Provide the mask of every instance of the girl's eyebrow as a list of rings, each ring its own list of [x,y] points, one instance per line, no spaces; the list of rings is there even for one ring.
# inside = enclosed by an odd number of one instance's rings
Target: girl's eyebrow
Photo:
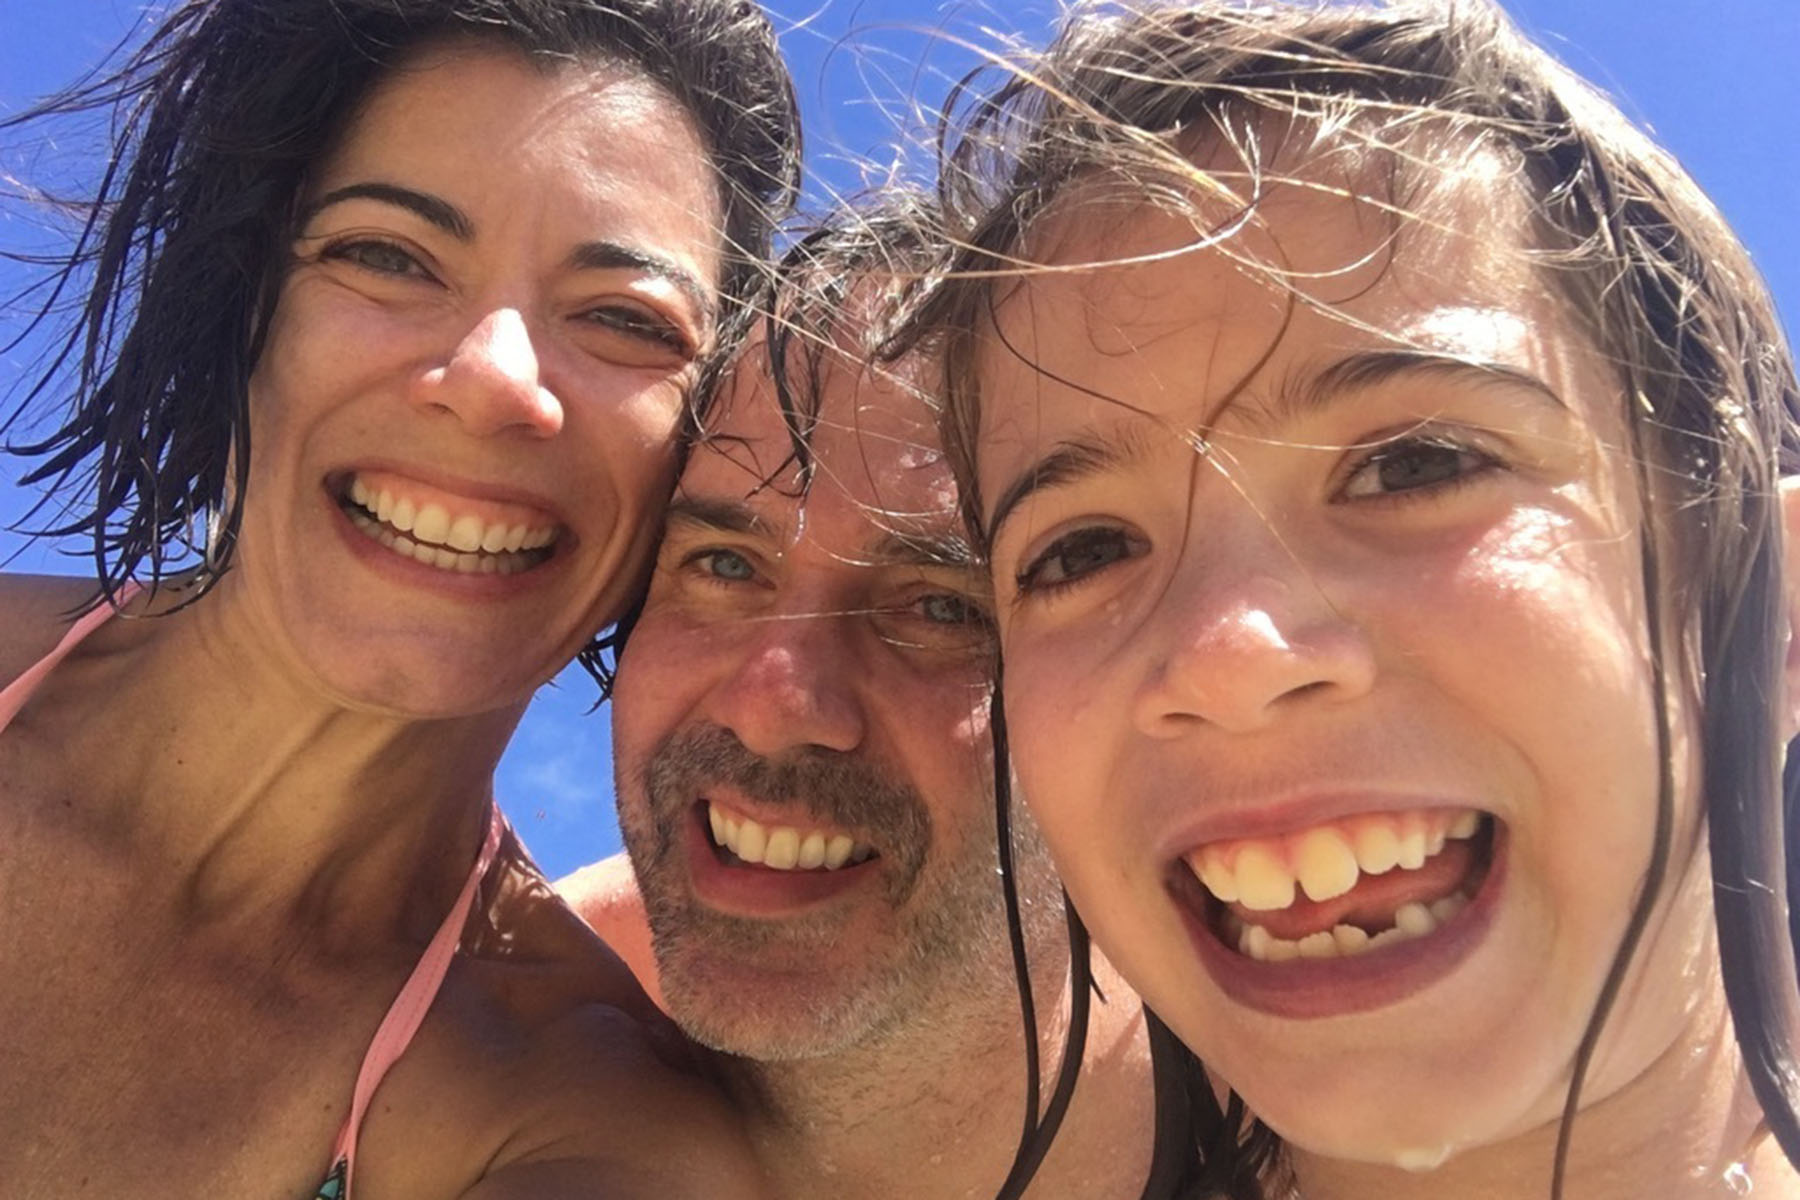
[[[1087,429],[1061,440],[1046,454],[1029,464],[1000,492],[984,534],[984,544],[991,548],[1002,526],[1023,500],[1038,491],[1066,485],[1097,475],[1130,467],[1143,461],[1150,452],[1151,439],[1144,420],[1123,420],[1104,430]]]
[[[1275,426],[1321,411],[1361,391],[1406,375],[1435,375],[1476,385],[1508,385],[1534,392],[1560,409],[1568,408],[1562,397],[1541,378],[1517,366],[1442,351],[1419,348],[1394,348],[1351,353],[1335,361],[1295,387],[1287,389],[1271,404],[1266,418]]]
[[[1404,348],[1356,352],[1337,360],[1296,386],[1284,390],[1259,418],[1274,427],[1322,411],[1361,392],[1397,378],[1414,375],[1436,375],[1487,386],[1498,384],[1521,388],[1566,411],[1567,404],[1555,390],[1531,372],[1507,364],[1476,359],[1434,350]],[[984,545],[993,546],[1001,527],[1022,501],[1034,493],[1140,464],[1149,454],[1150,439],[1144,421],[1122,421],[1105,431],[1086,429],[1058,442],[1049,452],[1026,466],[1000,493],[986,527]]]

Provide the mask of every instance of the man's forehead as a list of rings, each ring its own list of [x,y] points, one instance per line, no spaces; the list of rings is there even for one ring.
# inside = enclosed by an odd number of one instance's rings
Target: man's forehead
[[[805,480],[789,421],[783,414],[761,345],[752,345],[741,356],[683,473],[677,497],[710,505],[735,504],[755,515],[767,533],[786,528],[794,535],[828,515],[841,527],[847,519],[860,518],[859,541],[872,542],[889,535],[939,540],[960,534],[955,484],[939,441],[933,407],[918,385],[927,373],[916,363],[904,362],[896,368],[858,363],[839,353],[822,354],[816,372],[798,371],[794,391],[807,410],[799,418],[812,467],[810,480]]]

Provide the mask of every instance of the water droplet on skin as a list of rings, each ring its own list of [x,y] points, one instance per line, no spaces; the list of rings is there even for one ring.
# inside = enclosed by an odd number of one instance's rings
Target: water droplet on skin
[[[1742,1196],[1751,1194],[1754,1186],[1749,1174],[1742,1162],[1734,1162],[1724,1172],[1723,1181],[1732,1194]]]

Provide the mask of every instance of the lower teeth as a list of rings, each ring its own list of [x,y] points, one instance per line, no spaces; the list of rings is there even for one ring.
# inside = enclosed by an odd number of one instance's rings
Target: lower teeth
[[[1240,953],[1258,961],[1280,962],[1301,958],[1309,959],[1354,957],[1385,946],[1426,936],[1457,915],[1468,902],[1467,895],[1457,892],[1429,904],[1415,902],[1403,905],[1394,913],[1394,926],[1372,935],[1355,925],[1342,924],[1293,940],[1278,938],[1261,926],[1245,922],[1233,914],[1227,914],[1228,944],[1235,944]]]

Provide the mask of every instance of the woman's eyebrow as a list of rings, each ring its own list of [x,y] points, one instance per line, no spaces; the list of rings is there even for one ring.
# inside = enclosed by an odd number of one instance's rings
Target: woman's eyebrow
[[[447,200],[429,193],[382,181],[362,181],[332,190],[307,208],[303,214],[302,227],[328,206],[354,199],[367,199],[396,206],[410,212],[461,241],[470,241],[474,235],[474,226],[467,216]]]
[[[709,321],[715,316],[714,292],[693,273],[669,257],[634,246],[610,240],[596,240],[579,244],[568,256],[567,263],[572,268],[580,270],[636,270],[667,283],[676,289]]]
[[[567,255],[567,266],[579,270],[629,269],[647,274],[672,285],[709,321],[715,314],[713,292],[698,277],[669,257],[608,239],[580,243]],[[354,199],[364,199],[389,204],[409,212],[464,243],[474,239],[475,225],[466,214],[444,198],[390,182],[372,180],[354,183],[332,190],[304,211],[302,226],[328,206]]]

